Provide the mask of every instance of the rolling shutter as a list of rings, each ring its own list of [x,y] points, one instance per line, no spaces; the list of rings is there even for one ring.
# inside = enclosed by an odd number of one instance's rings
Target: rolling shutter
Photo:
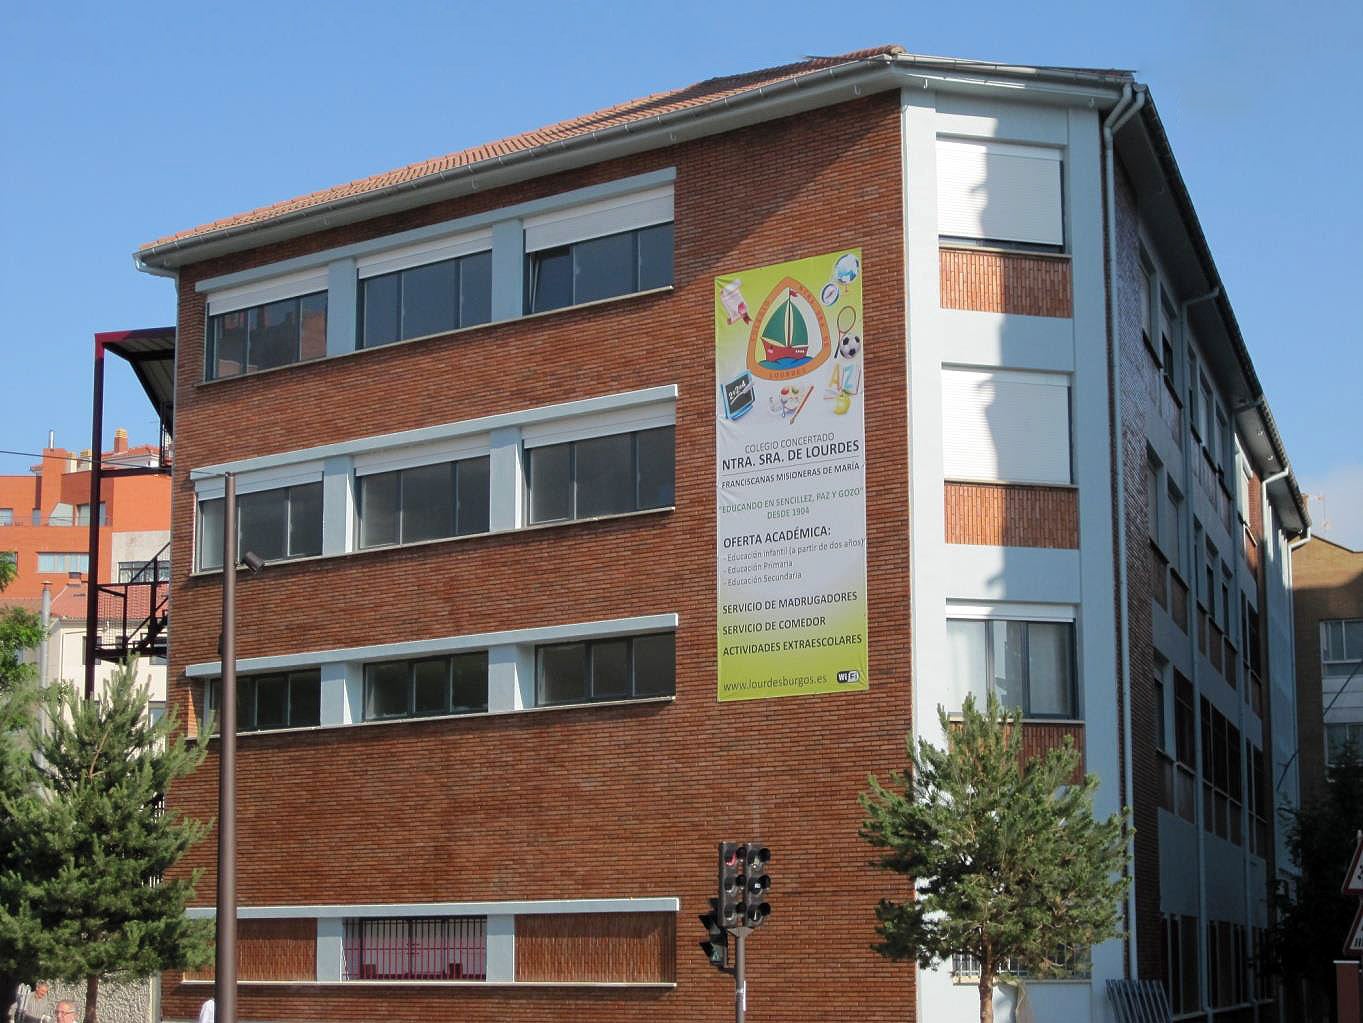
[[[1017,371],[943,369],[943,424],[944,476],[949,479],[1052,484],[1072,483],[1069,418],[1069,379],[1066,375]]]
[[[1058,246],[1064,245],[1061,187],[1061,153],[1059,149],[991,142],[938,139],[937,148],[938,215],[940,236],[999,242],[1014,242]]]

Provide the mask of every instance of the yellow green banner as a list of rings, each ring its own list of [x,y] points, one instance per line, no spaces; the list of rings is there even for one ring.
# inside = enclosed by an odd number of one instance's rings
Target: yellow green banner
[[[849,249],[715,278],[717,414],[718,700],[729,701],[864,690],[868,688],[863,344],[861,250]]]

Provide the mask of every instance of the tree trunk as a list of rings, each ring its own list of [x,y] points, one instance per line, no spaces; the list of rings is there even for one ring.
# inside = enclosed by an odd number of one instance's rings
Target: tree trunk
[[[982,964],[979,986],[980,1008],[980,1023],[993,1023],[994,1018],[993,1003],[994,973],[992,967]],[[92,1020],[87,1019],[86,1023],[93,1023]]]
[[[84,1017],[84,1023],[97,1023],[97,1003],[99,980],[97,974],[87,977]]]

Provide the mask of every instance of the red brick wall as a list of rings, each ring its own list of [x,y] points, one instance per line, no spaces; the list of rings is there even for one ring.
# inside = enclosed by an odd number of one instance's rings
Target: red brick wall
[[[1073,314],[1070,264],[1068,256],[1035,255],[943,246],[940,250],[940,304],[944,308],[1055,317],[1069,317]]]
[[[944,488],[946,543],[1078,549],[1077,491],[1072,488],[947,481]]]
[[[661,612],[678,612],[676,703],[427,721],[294,734],[243,736],[239,754],[239,893],[243,905],[679,895],[676,990],[245,988],[240,998],[245,1019],[511,1020],[725,1020],[732,1014],[732,984],[707,964],[694,942],[713,884],[716,841],[760,837],[773,848],[774,917],[752,943],[751,1004],[768,1021],[911,1019],[912,973],[871,953],[876,899],[907,894],[902,882],[868,869],[856,835],[866,774],[900,768],[909,716],[907,413],[898,97],[891,94],[355,226],[186,269],[181,278],[175,493],[175,563],[190,565],[193,506],[188,470],[209,463],[654,385],[678,383],[676,512],[276,566],[238,586],[240,657]],[[870,692],[718,705],[716,701],[713,275],[852,246],[864,248]],[[206,276],[666,166],[676,166],[676,290],[208,385],[201,384],[204,308],[193,282]],[[171,680],[177,702],[186,702],[185,664],[216,659],[220,581],[175,576]],[[201,817],[215,817],[216,757],[172,794],[175,806]],[[166,983],[166,1016],[189,1018],[203,994]],[[205,869],[198,902],[214,900],[214,836],[185,865]],[[812,963],[808,937],[817,931],[822,947]]]
[[[1131,807],[1135,834],[1135,861],[1134,866],[1139,977],[1146,979],[1160,979],[1160,902],[1158,829],[1159,783],[1154,737],[1153,636],[1151,604],[1153,583],[1145,489],[1146,438],[1153,429],[1160,410],[1150,399],[1153,386],[1163,386],[1151,376],[1159,372],[1141,337],[1141,269],[1134,196],[1124,173],[1118,167],[1116,252],[1118,280],[1116,296],[1118,324],[1116,357],[1122,360],[1122,391],[1116,398],[1122,406],[1124,473],[1116,499],[1125,503],[1128,597],[1123,616],[1129,636],[1131,695],[1131,744],[1134,768],[1133,791],[1124,793],[1124,802]],[[1122,695],[1116,694],[1120,713]]]

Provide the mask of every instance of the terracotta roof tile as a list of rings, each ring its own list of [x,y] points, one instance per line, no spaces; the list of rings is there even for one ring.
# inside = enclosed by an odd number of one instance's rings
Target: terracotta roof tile
[[[815,71],[870,58],[904,53],[902,46],[886,45],[827,57],[809,57],[799,62],[722,77],[713,78],[681,88],[652,94],[558,123],[284,201],[224,218],[161,238],[142,246],[143,250],[173,242],[208,235],[221,230],[258,224],[323,204],[438,174],[452,169],[586,135],[593,132],[699,106]]]

